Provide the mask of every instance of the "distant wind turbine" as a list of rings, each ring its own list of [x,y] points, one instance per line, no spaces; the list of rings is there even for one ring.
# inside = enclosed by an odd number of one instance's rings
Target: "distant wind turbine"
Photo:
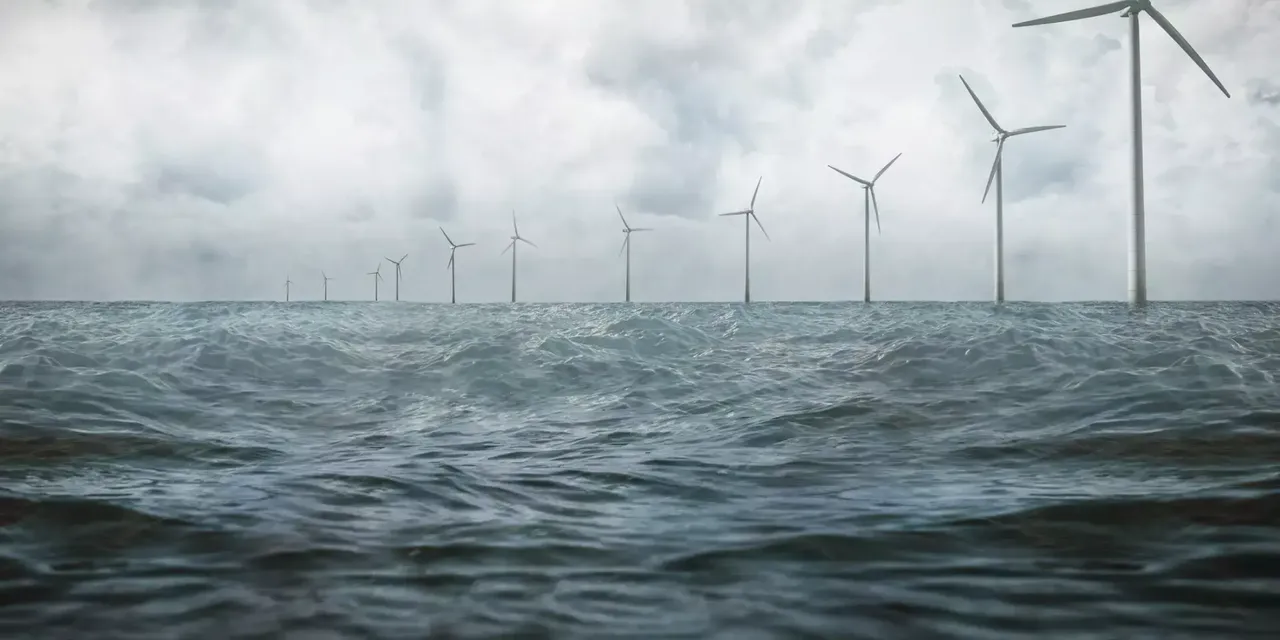
[[[517,242],[524,242],[537,249],[535,244],[519,235],[514,209],[512,213],[513,227],[513,235],[510,237],[511,241],[503,251],[502,254],[509,250],[512,252],[512,277],[511,300],[512,303],[516,302],[516,274]]]
[[[379,281],[383,280],[383,278],[380,274],[381,263],[379,263],[377,268],[374,272],[370,272],[365,275],[369,275],[374,276],[375,290],[374,289],[375,295],[374,301],[379,301]]]
[[[631,233],[638,232],[652,231],[652,228],[634,228],[630,227],[622,213],[619,206],[615,204],[623,224],[624,241],[620,250],[620,255],[624,250],[626,254],[625,296],[625,302],[631,302],[631,254],[630,249]]]
[[[743,216],[746,228],[745,243],[745,275],[744,302],[748,303],[751,301],[750,292],[750,223],[753,219],[768,241],[770,238],[755,213],[754,206],[762,179],[762,175],[758,180],[748,209],[729,213],[720,214],[721,217],[736,216]]]
[[[450,271],[451,279],[451,303],[456,303],[456,272],[455,253],[457,248],[470,246],[474,246],[476,243],[467,243],[455,244],[441,226],[440,230],[449,244],[451,248],[449,259],[446,268]]]
[[[289,302],[291,298],[290,292],[290,288],[292,283],[287,275],[285,284],[286,294],[286,302]]]
[[[398,261],[388,258],[384,258],[395,266],[395,271],[394,275],[395,281],[395,300],[399,302],[399,286],[401,278],[401,263],[406,259],[408,254],[407,253]]]
[[[903,153],[899,153],[874,175],[871,181],[864,180],[831,165],[828,165],[831,169],[860,184],[864,190],[864,302],[870,302],[871,298],[870,277],[870,247],[869,238],[871,213],[874,205],[875,217],[878,235],[881,230],[878,208],[878,203],[875,196],[874,186],[877,181]]]
[[[993,139],[997,144],[995,159],[983,195],[984,204],[994,179],[996,187],[995,252],[995,287],[994,296],[997,303],[1005,300],[1004,288],[1003,233],[1002,164],[1002,152],[1006,138],[1029,133],[1064,128],[1066,125],[1051,125],[1030,127],[1007,131],[1001,127],[980,100],[964,78],[960,76],[961,81],[983,115],[997,133]]]
[[[1013,27],[1022,27],[1057,23],[1107,15],[1123,10],[1121,17],[1129,18],[1130,42],[1132,157],[1132,214],[1131,218],[1128,277],[1129,301],[1140,305],[1147,301],[1147,284],[1145,258],[1145,216],[1143,170],[1141,86],[1140,29],[1139,14],[1145,12],[1175,41],[1192,60],[1229,99],[1230,94],[1201,57],[1167,19],[1147,0],[1123,0],[1095,7],[1017,23]]]
[[[329,281],[333,279],[327,276],[322,269],[322,275],[324,287],[323,290],[323,300],[327,302],[327,285]]]

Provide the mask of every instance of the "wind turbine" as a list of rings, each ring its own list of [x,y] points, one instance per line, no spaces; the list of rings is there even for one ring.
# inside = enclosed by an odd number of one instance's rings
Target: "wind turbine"
[[[441,226],[440,230],[449,244],[451,248],[449,259],[446,268],[450,271],[451,277],[451,303],[456,303],[456,277],[455,254],[457,248],[476,245],[473,243],[455,244]]]
[[[750,303],[750,220],[755,220],[765,238],[771,241],[767,233],[755,213],[754,206],[762,179],[762,175],[758,180],[748,209],[728,213],[720,214],[721,217],[736,216],[743,216],[746,230],[745,241],[745,274],[744,303]]]
[[[623,224],[624,241],[620,250],[620,256],[625,249],[626,255],[625,299],[626,303],[631,301],[631,274],[630,261],[631,256],[630,247],[631,233],[638,232],[652,231],[654,229],[648,228],[634,228],[630,227],[622,213],[619,206],[615,203],[618,212]]]
[[[369,275],[374,276],[375,290],[375,297],[374,302],[378,301],[379,297],[378,293],[379,289],[378,285],[380,280],[383,280],[383,278],[380,274],[381,262],[378,266],[374,272],[370,272],[365,275]]]
[[[1029,127],[1007,131],[999,125],[961,75],[961,81],[983,115],[996,132],[993,142],[998,143],[995,158],[984,192],[982,201],[984,203],[994,179],[996,187],[995,256],[995,302],[1004,302],[1003,219],[1002,176],[1002,152],[1006,138],[1029,133],[1064,128],[1066,125],[1053,125]]]
[[[287,275],[285,284],[286,294],[286,302],[289,302],[291,297],[290,294],[290,287],[292,283]]]
[[[407,253],[398,261],[388,258],[384,258],[389,262],[395,265],[395,300],[399,302],[399,286],[401,278],[401,264],[407,257]]]
[[[1123,10],[1121,17],[1129,18],[1130,44],[1130,71],[1132,146],[1132,213],[1131,219],[1128,276],[1129,299],[1131,303],[1140,304],[1147,302],[1147,284],[1145,258],[1145,217],[1143,171],[1141,87],[1140,28],[1139,15],[1145,12],[1175,41],[1192,60],[1229,99],[1230,94],[1201,57],[1167,19],[1147,0],[1124,0],[1095,7],[1017,23],[1011,26],[1016,28],[1077,20],[1111,14]]]
[[[323,300],[327,302],[327,285],[329,281],[333,279],[327,276],[322,269],[322,275],[324,287],[323,292]]]
[[[513,227],[513,235],[510,237],[511,241],[503,251],[504,255],[508,249],[512,252],[512,278],[511,301],[512,303],[516,302],[516,274],[517,242],[524,242],[537,249],[535,244],[520,236],[516,220],[514,209],[512,213]]]
[[[871,298],[870,287],[870,253],[869,244],[871,211],[874,205],[875,218],[877,225],[877,234],[881,231],[880,221],[878,211],[878,203],[875,196],[874,186],[877,181],[902,154],[900,152],[875,174],[871,181],[864,180],[831,165],[828,165],[831,169],[860,184],[864,190],[864,302],[870,302]]]

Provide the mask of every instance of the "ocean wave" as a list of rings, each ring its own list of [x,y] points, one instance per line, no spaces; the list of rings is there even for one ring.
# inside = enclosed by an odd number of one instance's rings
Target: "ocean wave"
[[[1280,306],[1255,304],[1117,305],[953,304],[549,305],[6,303],[0,309],[0,618],[44,636],[113,629],[118,637],[263,637],[321,629],[346,637],[509,637],[521,633],[557,637],[814,637],[827,634],[1033,637],[1049,633],[1262,635],[1279,604],[1280,530]]]

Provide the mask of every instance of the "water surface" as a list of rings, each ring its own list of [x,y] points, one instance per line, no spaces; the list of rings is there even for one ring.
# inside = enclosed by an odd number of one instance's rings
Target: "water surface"
[[[1280,304],[1153,305],[1137,312],[1124,305],[913,304],[421,305],[399,303],[9,304],[0,307],[0,633],[44,638],[904,638],[1271,638],[1280,617]]]

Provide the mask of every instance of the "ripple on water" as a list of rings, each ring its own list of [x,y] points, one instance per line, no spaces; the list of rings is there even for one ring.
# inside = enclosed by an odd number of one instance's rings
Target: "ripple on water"
[[[683,638],[898,637],[1271,637],[1280,609],[1280,306],[1252,304],[1124,305],[941,304],[565,305],[131,304],[7,304],[0,307],[0,629],[64,638],[111,631],[111,637],[580,637]]]

